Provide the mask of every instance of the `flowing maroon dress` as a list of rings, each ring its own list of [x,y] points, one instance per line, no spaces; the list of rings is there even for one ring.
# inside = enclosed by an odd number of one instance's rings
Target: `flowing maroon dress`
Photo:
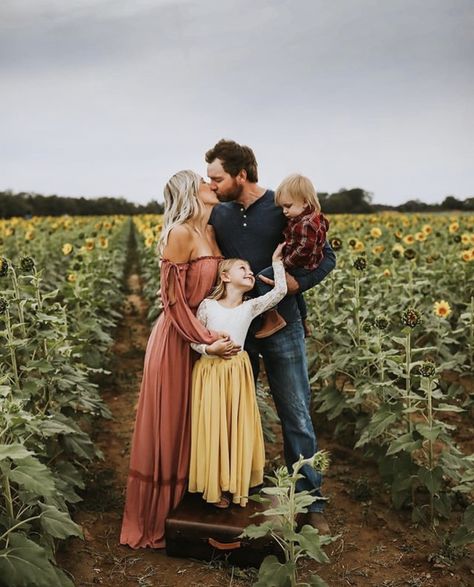
[[[205,328],[195,317],[198,305],[211,291],[215,281],[218,264],[222,257],[204,256],[187,263],[172,263],[163,259],[161,266],[161,287],[164,310],[152,329],[147,345],[132,444],[124,514],[120,539],[120,543],[136,548],[144,547],[161,548],[165,547],[164,534],[165,520],[168,514],[180,501],[187,487],[190,453],[190,418],[191,376],[193,359],[190,342],[210,344],[218,337]]]

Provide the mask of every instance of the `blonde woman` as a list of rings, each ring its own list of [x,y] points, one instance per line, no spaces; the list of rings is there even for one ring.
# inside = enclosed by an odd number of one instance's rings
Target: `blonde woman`
[[[211,211],[218,202],[216,195],[199,175],[191,171],[181,171],[171,178],[164,189],[165,207],[164,227],[159,246],[161,255],[161,288],[163,311],[153,328],[147,346],[132,444],[120,543],[136,548],[163,548],[165,520],[170,510],[180,502],[187,486],[190,454],[190,393],[192,362],[190,343],[205,343],[211,353],[228,359],[241,350],[225,334],[207,329],[195,316],[199,304],[213,289],[219,263],[222,257],[208,222]]]

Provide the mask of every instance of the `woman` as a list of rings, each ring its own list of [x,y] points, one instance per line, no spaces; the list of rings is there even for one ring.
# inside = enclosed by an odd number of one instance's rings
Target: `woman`
[[[188,477],[190,450],[190,392],[192,361],[190,342],[211,344],[213,353],[228,358],[239,350],[225,334],[208,331],[194,316],[200,303],[212,290],[221,256],[208,220],[213,207],[218,203],[216,195],[199,175],[191,171],[181,171],[173,176],[164,188],[165,209],[164,228],[158,249],[163,255],[161,266],[161,288],[164,310],[152,330],[146,349],[143,375],[132,443],[126,499],[120,542],[135,548],[145,547],[160,548],[165,547],[164,534],[165,520],[168,514],[180,501],[186,489]]]

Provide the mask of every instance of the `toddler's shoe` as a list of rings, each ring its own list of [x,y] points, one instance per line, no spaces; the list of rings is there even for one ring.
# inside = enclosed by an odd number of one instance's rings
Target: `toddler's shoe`
[[[278,312],[276,309],[273,309],[268,311],[263,314],[264,321],[262,327],[255,333],[255,338],[260,339],[268,337],[272,335],[285,327],[287,323]]]

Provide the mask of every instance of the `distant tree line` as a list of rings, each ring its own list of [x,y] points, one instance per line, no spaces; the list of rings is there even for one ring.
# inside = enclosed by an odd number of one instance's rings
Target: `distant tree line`
[[[155,214],[163,214],[163,204],[155,200],[151,200],[148,204],[142,205],[130,202],[122,197],[102,197],[91,199],[80,197],[66,197],[54,195],[46,196],[33,193],[14,193],[10,191],[0,192],[0,218],[8,218],[14,216],[28,217],[32,216],[89,215],[104,215],[119,214],[130,215],[150,213]],[[323,211],[328,214],[347,213],[354,214],[369,213],[386,210],[405,212],[468,211],[474,211],[474,196],[462,200],[450,195],[446,197],[441,204],[428,204],[416,199],[410,200],[398,206],[391,206],[372,203],[372,194],[360,188],[342,189],[335,193],[319,192],[319,197]]]
[[[29,217],[34,216],[58,216],[66,214],[71,215],[112,215],[117,214],[130,215],[150,213],[156,214],[163,213],[163,204],[152,199],[146,206],[130,202],[122,197],[101,197],[90,199],[82,197],[68,197],[53,195],[48,196],[32,193],[14,193],[10,191],[0,192],[0,218],[8,218],[15,216]]]
[[[393,206],[377,204],[372,203],[372,194],[360,188],[354,188],[352,189],[342,189],[335,193],[330,194],[324,192],[318,194],[323,211],[328,214],[349,213],[355,214],[366,213],[371,213],[381,211],[418,212],[467,211],[474,211],[474,197],[470,197],[463,200],[460,200],[453,196],[447,196],[441,204],[428,204],[416,199],[410,200],[403,204],[397,206]]]

